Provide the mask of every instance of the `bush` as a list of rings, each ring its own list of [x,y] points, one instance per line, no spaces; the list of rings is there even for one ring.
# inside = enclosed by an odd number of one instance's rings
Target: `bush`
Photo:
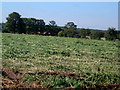
[[[85,37],[90,35],[90,31],[91,30],[82,28],[81,30],[80,28],[80,34],[79,34],[81,38],[85,38]]]
[[[79,34],[75,34],[74,37],[75,38],[80,38],[80,35]]]
[[[108,40],[113,40],[117,38],[117,31],[116,33],[115,28],[108,28],[108,29],[105,33],[104,37]]]
[[[119,39],[120,41],[120,33],[117,33],[117,39]]]
[[[78,37],[77,32],[77,31],[72,28],[65,28],[64,30],[59,32],[58,35],[58,36],[71,37]]]
[[[92,30],[91,29],[91,34],[90,35],[91,39],[98,39],[98,40],[105,35],[104,34],[102,31]]]
[[[58,31],[58,36],[61,36],[59,37],[63,36],[63,33],[65,32],[61,31],[59,33]]]

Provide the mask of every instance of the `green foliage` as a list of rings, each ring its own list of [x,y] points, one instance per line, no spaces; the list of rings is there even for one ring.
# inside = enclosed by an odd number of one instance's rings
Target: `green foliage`
[[[68,22],[65,26],[65,28],[71,28],[75,30],[77,27],[78,26],[73,23],[75,22]]]
[[[3,34],[4,32],[9,33],[7,29],[6,31],[6,23],[0,23],[0,26],[1,24],[2,28],[1,27]]]
[[[108,28],[108,29],[105,33],[105,35],[104,35],[107,40],[112,40],[116,39],[117,35],[116,30],[115,32],[115,28]]]
[[[120,41],[120,32],[117,32],[117,39],[119,39]]]
[[[22,35],[16,34],[9,34],[3,33],[2,38],[3,36],[3,46],[2,50],[3,66],[17,67],[26,67],[26,69],[28,69],[32,70],[32,68],[33,66],[33,70],[34,70],[36,66],[38,70],[55,70],[59,69],[54,67],[57,67],[59,63],[60,64],[59,66],[64,68],[59,68],[62,70],[68,70],[72,71],[73,70],[77,72],[81,71],[79,70],[94,72],[98,72],[101,71],[106,72],[118,72],[119,68],[118,62],[116,61],[120,61],[118,59],[118,42],[109,41],[91,40],[83,39],[79,38],[70,38],[60,37],[44,36],[28,35],[20,34]],[[98,71],[98,68],[99,66],[100,68],[100,70]],[[13,66],[13,62],[15,63]],[[31,68],[27,68],[27,67],[31,67]]]
[[[22,19],[20,17],[22,16],[18,14],[20,13],[14,12],[8,15],[10,16],[7,17],[7,21],[5,27],[5,31],[3,32],[7,31],[5,32],[18,33],[25,33],[25,26]]]
[[[118,74],[104,73],[93,73],[89,75],[88,75],[86,79],[87,82],[91,82],[89,81],[93,82],[90,84],[101,84],[112,83],[110,84],[115,83],[119,83],[120,81],[120,76]],[[118,78],[119,78],[119,79],[118,80]]]
[[[104,36],[104,32],[96,30],[91,30],[90,38],[91,37],[93,39],[98,39],[99,41],[100,38]]]
[[[58,34],[58,36],[63,37],[64,35],[64,31],[59,31]]]
[[[80,33],[79,34],[81,38],[87,38],[85,37],[90,35],[90,31],[91,30],[87,29],[82,28],[81,30],[80,28]]]
[[[65,25],[64,30],[60,31],[58,34],[58,36],[69,37],[79,37],[79,35],[76,29],[77,29],[77,27],[73,22],[69,22]]]
[[[44,20],[40,19],[39,21],[39,19],[31,18],[22,18],[24,22],[26,27],[25,26],[26,32],[27,33],[33,33],[37,34],[39,32],[44,32],[45,28],[45,24]]]
[[[85,86],[87,87],[95,84],[100,84],[98,85],[103,84],[108,84],[119,83],[120,81],[120,76],[118,74],[104,73],[88,73],[90,74],[86,73],[84,73],[80,75],[80,78],[82,78],[82,79],[78,79],[74,77],[74,78],[72,77],[57,75],[52,76],[54,75],[33,75],[35,76],[29,75],[25,75],[26,79],[27,77],[26,82],[31,82],[36,80],[37,81],[41,81],[39,82],[45,85],[50,86],[53,88],[65,88],[70,87],[79,88],[84,85]]]
[[[119,60],[118,62],[119,57],[117,56],[118,50],[118,42],[109,41],[91,40],[83,39],[79,38],[67,38],[63,37],[43,36],[30,35],[18,34],[11,34],[3,33],[2,38],[3,38],[2,57],[2,63],[3,67],[15,68],[16,69],[17,68],[18,70],[22,68],[24,70],[21,72],[30,72],[49,71],[53,71],[70,72],[74,72],[78,77],[76,78],[64,76],[56,75],[30,75],[26,76],[26,82],[38,81],[42,84],[44,84],[50,86],[54,88],[64,88],[73,86],[74,87],[78,88],[82,86],[82,85],[86,85],[89,86],[93,84],[97,84],[120,83],[119,64]]]
[[[119,39],[119,34],[116,33],[115,28],[109,28],[106,32],[104,31],[88,29],[80,28],[82,29],[77,28],[77,25],[74,24],[74,22],[69,22],[63,27],[57,26],[56,22],[53,20],[49,21],[49,24],[47,25],[46,26],[44,20],[40,19],[32,18],[21,18],[21,15],[18,14],[20,13],[14,12],[10,14],[9,15],[7,18],[7,22],[5,23],[3,23],[2,28],[3,26],[2,31],[6,33],[19,33],[19,34],[23,33],[30,34],[34,34],[50,36],[55,36],[70,37],[81,38],[79,37],[83,38],[87,38],[91,37],[93,39],[101,39],[99,38],[104,37],[108,40],[112,40]],[[105,32],[105,36],[104,34]]]
[[[54,20],[50,20],[52,21],[49,21],[49,25],[52,26],[57,26],[56,22]]]
[[[59,31],[63,30],[58,26],[46,25],[45,28],[46,35],[57,36]]]
[[[77,31],[72,28],[65,28],[64,30],[59,32],[58,35],[59,36],[69,37],[73,37],[77,36],[76,33],[77,35]]]
[[[70,56],[70,52],[64,51],[63,51],[60,53],[64,56]]]

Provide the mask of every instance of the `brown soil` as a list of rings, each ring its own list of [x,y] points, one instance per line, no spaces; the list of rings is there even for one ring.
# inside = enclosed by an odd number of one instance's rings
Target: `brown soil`
[[[49,86],[41,85],[40,82],[36,81],[30,83],[26,83],[25,81],[25,77],[22,76],[22,73],[19,73],[19,72],[12,69],[7,68],[3,68],[1,69],[2,79],[2,89],[9,88],[37,88],[41,89],[44,88],[48,89],[53,87]],[[90,87],[84,86],[80,88],[84,89],[87,89],[92,90],[90,89],[97,90],[120,90],[120,83],[118,84],[110,84],[96,85],[88,86]],[[24,73],[26,74],[33,75],[40,74],[55,75],[67,76],[75,78],[81,78],[79,77],[73,73],[64,72],[58,71],[54,72],[44,71],[40,71],[42,72],[34,73]],[[65,90],[71,90],[75,87],[68,87],[70,88],[66,88]]]

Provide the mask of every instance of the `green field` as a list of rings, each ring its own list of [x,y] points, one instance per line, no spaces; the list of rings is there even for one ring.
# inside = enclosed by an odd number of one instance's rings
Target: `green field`
[[[71,82],[73,86],[77,85],[86,84],[84,85],[95,84],[116,83],[120,83],[120,73],[119,75],[120,67],[120,61],[118,55],[118,42],[110,41],[92,40],[88,39],[74,38],[59,37],[49,36],[29,35],[21,34],[9,34],[5,33],[3,34],[2,35],[3,42],[2,53],[2,63],[3,67],[7,67],[16,69],[23,73],[28,72],[52,71],[71,72],[82,77],[85,76],[83,81],[77,80],[71,79],[73,78],[65,77],[63,78],[59,76],[55,76],[43,75],[34,77],[32,76],[26,76],[28,82],[38,80],[42,83],[46,85],[51,85],[54,87],[61,87],[61,88],[70,86],[64,86],[68,84],[65,84],[61,86],[61,82],[64,83],[69,83]],[[52,85],[50,82],[47,81],[52,81]],[[46,79],[42,79],[46,77],[48,78]],[[58,84],[54,83],[58,81]]]

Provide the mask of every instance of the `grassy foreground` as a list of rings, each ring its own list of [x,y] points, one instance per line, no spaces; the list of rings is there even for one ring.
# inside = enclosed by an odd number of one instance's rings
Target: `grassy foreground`
[[[83,78],[84,79],[76,79],[69,77],[63,77],[59,75],[55,76],[49,75],[35,75],[33,76],[29,75],[25,75],[27,78],[26,82],[36,81],[37,80],[41,82],[42,84],[54,86],[52,87],[57,88],[62,88],[71,86],[78,87],[81,85],[101,84],[114,83],[120,83],[120,73],[119,75],[120,67],[120,61],[118,55],[118,43],[116,42],[111,41],[91,40],[85,39],[57,37],[49,36],[28,35],[20,34],[9,34],[5,33],[3,34],[2,35],[3,42],[2,53],[2,63],[3,67],[12,68],[16,69],[21,72],[23,73],[30,72],[51,71],[67,72],[71,72]]]

